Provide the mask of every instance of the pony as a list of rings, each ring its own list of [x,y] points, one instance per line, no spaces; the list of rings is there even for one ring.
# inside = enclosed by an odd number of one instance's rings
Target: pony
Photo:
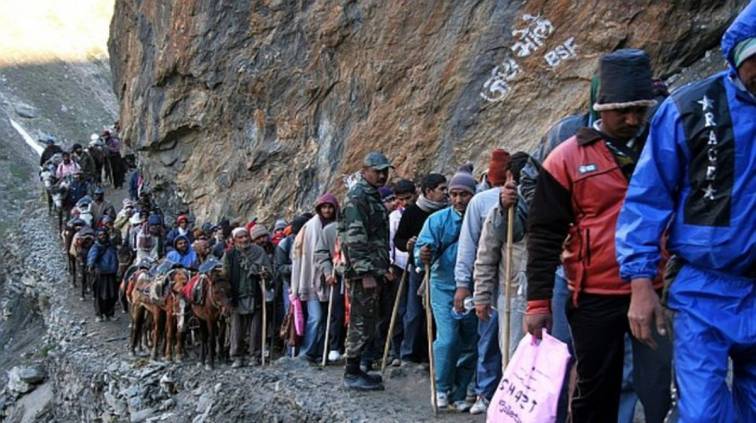
[[[200,322],[201,346],[201,362],[207,370],[213,370],[215,363],[216,351],[222,355],[224,350],[225,330],[226,325],[223,320],[231,314],[231,304],[229,298],[231,287],[223,272],[221,263],[213,258],[200,265],[199,273],[193,277],[183,290],[184,299],[190,303],[192,312]]]

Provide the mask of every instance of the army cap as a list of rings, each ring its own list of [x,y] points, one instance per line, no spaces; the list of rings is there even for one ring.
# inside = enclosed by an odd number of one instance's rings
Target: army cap
[[[363,165],[380,171],[390,168],[395,168],[391,164],[388,158],[383,154],[379,152],[369,152],[365,157],[363,161]]]

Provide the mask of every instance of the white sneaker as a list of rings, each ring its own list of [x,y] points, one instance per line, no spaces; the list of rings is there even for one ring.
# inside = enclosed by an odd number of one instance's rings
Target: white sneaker
[[[486,413],[489,405],[489,401],[483,397],[478,397],[478,398],[474,405],[469,410],[470,414],[476,415],[479,414]]]
[[[449,404],[447,394],[442,392],[437,392],[436,395],[436,404],[439,410],[440,409],[447,408]]]
[[[342,357],[338,350],[332,350],[330,352],[329,350],[328,356],[327,358],[329,362],[335,362],[341,360]]]
[[[453,404],[453,408],[459,412],[467,412],[471,409],[471,405],[468,401],[458,400],[460,401],[455,401]]]

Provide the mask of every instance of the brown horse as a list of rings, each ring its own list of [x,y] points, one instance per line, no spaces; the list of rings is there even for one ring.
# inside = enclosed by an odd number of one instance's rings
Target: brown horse
[[[160,334],[159,325],[161,315],[161,311],[159,307],[151,301],[149,292],[152,284],[152,279],[146,269],[139,269],[130,275],[125,282],[125,288],[126,296],[130,305],[129,312],[132,320],[129,347],[131,356],[136,355],[136,350],[143,338],[148,333],[146,326],[150,317],[153,317],[151,323],[152,329],[149,334],[151,347],[151,359],[157,360],[157,348]],[[147,342],[142,342],[143,346],[147,345]]]
[[[191,290],[184,290],[184,297],[191,302],[192,313],[200,320],[201,346],[201,360],[206,370],[212,370],[215,363],[216,350],[223,354],[223,341],[225,337],[225,322],[221,322],[221,318],[230,315],[231,307],[228,296],[231,289],[230,283],[226,279],[221,267],[213,266],[211,268],[193,278],[191,285],[199,284],[201,292],[201,304],[194,303]]]
[[[151,358],[157,361],[160,344],[165,341],[164,352],[165,360],[181,362],[183,355],[183,333],[180,326],[180,322],[184,315],[182,307],[181,291],[189,279],[190,275],[188,271],[179,267],[160,274],[153,279],[145,272],[136,272],[132,277],[135,283],[126,287],[127,296],[129,300],[132,319],[132,327],[130,347],[131,353],[135,353],[148,314],[152,321],[151,340]]]

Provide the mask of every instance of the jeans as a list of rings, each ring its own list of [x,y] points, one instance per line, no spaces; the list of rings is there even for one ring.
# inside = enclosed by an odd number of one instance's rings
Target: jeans
[[[427,360],[427,346],[425,330],[425,316],[421,296],[417,295],[417,291],[422,281],[422,275],[416,273],[414,266],[409,266],[409,271],[407,288],[405,291],[405,309],[401,323],[403,327],[403,337],[400,348],[400,357],[402,361],[422,362]]]
[[[489,400],[491,399],[501,378],[502,372],[502,355],[499,348],[499,332],[498,314],[496,310],[492,310],[491,315],[488,320],[478,320],[478,332],[479,338],[477,344],[477,355],[476,378],[475,391],[476,395],[483,397]]]
[[[571,336],[566,314],[566,307],[571,295],[564,273],[563,267],[559,266],[555,274],[555,283],[552,298],[552,336],[567,344],[570,353],[574,355]],[[568,413],[570,375],[572,366],[568,365],[558,403],[556,423],[562,423],[566,421]]]
[[[303,342],[300,351],[300,355],[312,361],[317,360],[322,354],[322,343],[324,335],[325,323],[324,314],[327,313],[327,302],[323,303],[316,298],[307,301],[307,317]]]
[[[638,396],[635,392],[633,385],[633,364],[632,341],[632,335],[626,333],[624,344],[624,353],[623,376],[620,398],[618,419],[618,423],[633,423],[636,405],[638,400]]]
[[[449,394],[449,403],[465,400],[467,388],[474,375],[476,356],[477,318],[472,311],[459,320],[452,317],[451,312],[454,294],[454,290],[437,289],[431,282],[431,302],[434,320],[436,324],[436,338],[433,344],[435,363],[437,392],[445,392]]]

